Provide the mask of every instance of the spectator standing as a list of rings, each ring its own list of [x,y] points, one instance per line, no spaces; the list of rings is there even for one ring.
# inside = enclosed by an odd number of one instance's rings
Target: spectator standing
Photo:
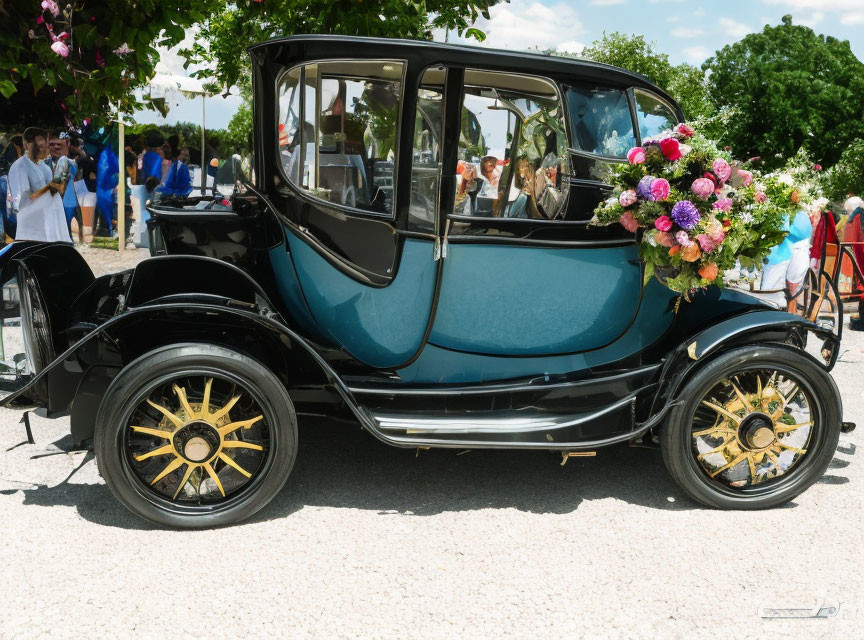
[[[159,190],[165,195],[170,195],[180,197],[187,197],[192,190],[192,179],[187,164],[189,160],[189,152],[187,147],[180,151],[177,158],[172,163],[167,174],[164,185]]]
[[[146,183],[147,179],[153,176],[157,177],[161,184],[162,174],[162,163],[164,155],[163,151],[164,139],[160,132],[154,131],[147,135],[147,150],[143,153],[141,171],[137,178],[140,183]]]
[[[62,198],[65,188],[62,174],[58,175],[56,181],[51,169],[43,163],[39,162],[40,156],[47,154],[47,143],[46,134],[42,129],[29,128],[23,133],[24,155],[12,164],[8,177],[13,211],[17,216],[17,225],[16,240],[27,240],[51,242],[71,242],[65,218]]]
[[[62,198],[68,228],[71,236],[71,223],[73,219],[78,219],[79,241],[83,241],[83,225],[74,181],[80,180],[79,168],[75,159],[69,158],[70,146],[69,134],[65,131],[52,131],[48,138],[48,149],[49,157],[43,161],[53,172],[64,157],[69,164],[69,170],[66,174],[66,181]]]

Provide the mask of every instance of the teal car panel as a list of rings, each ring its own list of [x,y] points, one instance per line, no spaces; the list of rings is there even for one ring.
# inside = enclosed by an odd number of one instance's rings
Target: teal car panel
[[[619,339],[600,349],[566,355],[534,357],[508,357],[484,355],[461,352],[440,348],[429,343],[414,362],[398,371],[401,381],[406,384],[451,383],[480,383],[546,375],[559,375],[612,363],[636,354],[658,341],[670,327],[674,319],[674,300],[677,295],[655,280],[651,280],[646,284],[636,318],[623,335]]]
[[[408,361],[422,346],[433,302],[437,266],[433,258],[433,242],[411,239],[404,240],[398,272],[391,283],[385,287],[375,287],[363,284],[339,271],[305,242],[289,231],[285,232],[299,283],[310,312],[320,330],[334,343],[342,347],[359,361],[374,367],[395,367]]]
[[[429,343],[446,349],[492,355],[547,355],[573,353],[603,347],[624,334],[636,315],[640,301],[641,273],[636,245],[595,248],[559,248],[469,244],[451,244],[444,266],[440,296]]]

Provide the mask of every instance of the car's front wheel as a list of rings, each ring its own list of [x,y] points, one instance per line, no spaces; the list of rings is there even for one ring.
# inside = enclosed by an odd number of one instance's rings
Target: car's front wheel
[[[661,449],[666,466],[675,480],[690,497],[708,506],[727,509],[765,509],[785,503],[804,491],[823,475],[837,447],[841,425],[840,395],[830,375],[814,360],[805,353],[775,345],[760,345],[736,349],[718,357],[695,373],[677,396],[681,402],[672,409],[661,435]]]
[[[296,417],[293,405],[283,385],[265,366],[241,353],[219,345],[187,344],[163,347],[138,358],[119,373],[107,391],[98,414],[95,432],[95,448],[99,470],[111,490],[123,505],[141,517],[163,525],[186,528],[211,527],[234,523],[250,516],[267,504],[282,488],[295,462],[297,436]]]

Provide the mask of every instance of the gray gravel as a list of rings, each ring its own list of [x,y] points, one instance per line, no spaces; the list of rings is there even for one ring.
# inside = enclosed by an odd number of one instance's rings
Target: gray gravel
[[[844,437],[826,477],[787,507],[764,512],[721,512],[704,509],[685,498],[668,476],[657,451],[620,447],[559,466],[560,456],[539,452],[416,452],[389,448],[355,428],[325,423],[301,424],[301,444],[295,470],[279,497],[253,519],[235,527],[199,532],[161,531],[127,513],[110,495],[87,452],[44,456],[68,431],[68,419],[32,419],[37,445],[26,445],[19,412],[0,409],[0,638],[108,636],[175,637],[285,636],[302,637],[681,637],[860,637],[864,617],[861,537],[864,472],[856,451],[864,424],[864,334],[847,332],[835,376],[845,397],[845,417],[863,427]],[[765,620],[756,613],[760,605],[810,606],[820,599],[840,605],[839,613],[827,619]]]

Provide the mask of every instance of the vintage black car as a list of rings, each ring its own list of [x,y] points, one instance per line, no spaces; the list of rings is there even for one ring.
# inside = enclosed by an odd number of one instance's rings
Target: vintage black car
[[[815,323],[775,309],[744,293],[711,288],[684,302],[655,279],[645,283],[634,235],[619,227],[589,228],[592,210],[611,190],[604,179],[630,148],[682,121],[683,113],[668,95],[637,74],[591,62],[427,42],[301,35],[251,47],[254,86],[254,155],[228,206],[202,197],[151,204],[151,258],[129,271],[96,278],[74,247],[15,242],[0,254],[3,282],[18,279],[27,363],[5,406],[43,409],[49,416],[70,415],[74,441],[93,444],[101,474],[120,502],[140,516],[171,527],[206,527],[236,522],[264,507],[288,480],[297,452],[297,422],[307,415],[348,418],[383,442],[400,447],[554,449],[566,458],[617,443],[658,443],[670,473],[691,498],[716,508],[757,509],[783,504],[815,482],[827,468],[843,427],[840,395],[828,372],[837,358],[841,323]],[[806,353],[807,336],[824,361]]]

